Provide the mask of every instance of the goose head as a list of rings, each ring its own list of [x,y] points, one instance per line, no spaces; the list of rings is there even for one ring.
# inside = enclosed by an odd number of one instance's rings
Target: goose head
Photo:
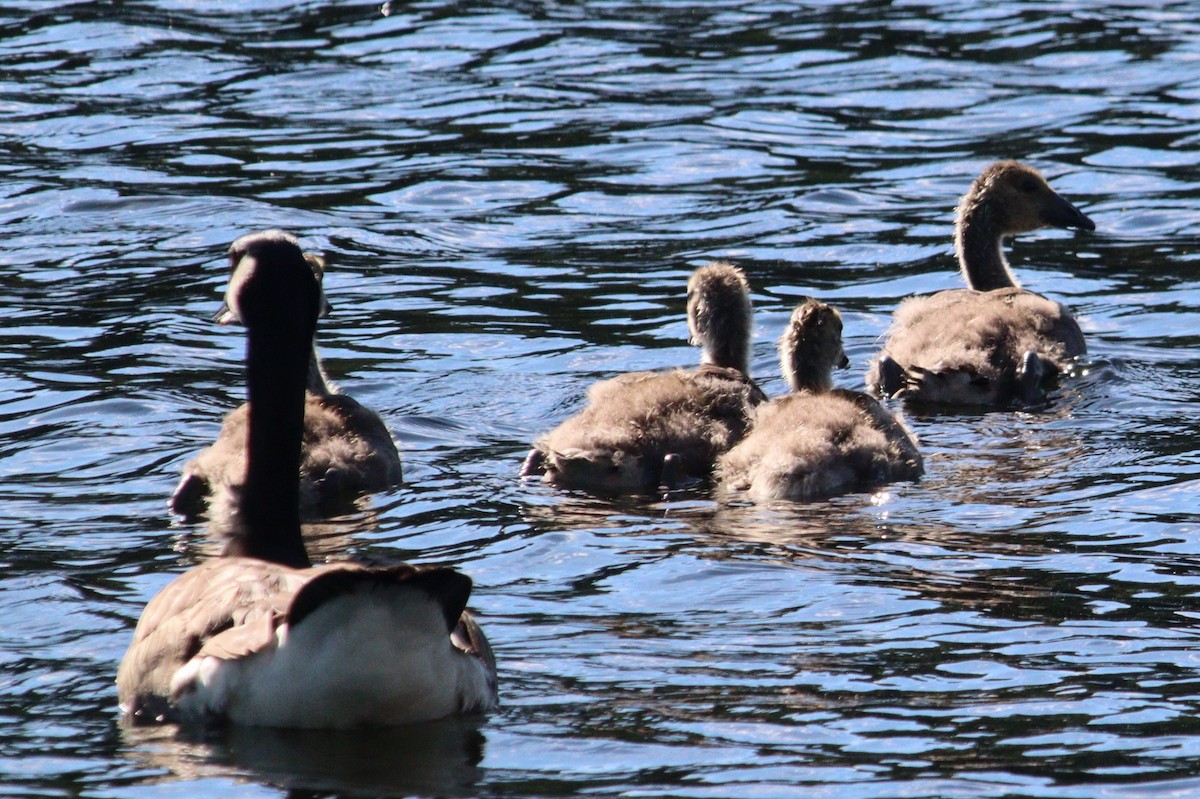
[[[1095,223],[1077,208],[1054,191],[1038,171],[1017,161],[1000,161],[991,165],[976,179],[956,209],[955,247],[963,274],[972,289],[987,290],[1018,285],[1003,255],[1002,246],[1004,238],[1046,227],[1093,231]]]
[[[702,347],[701,363],[733,368],[748,375],[752,327],[752,309],[749,285],[742,271],[730,263],[717,261],[696,270],[689,280],[687,294],[688,324],[691,344]]]
[[[848,360],[843,349],[842,334],[843,325],[839,312],[827,304],[814,299],[807,299],[794,310],[789,323],[779,341],[779,352],[782,375],[794,391],[826,392],[833,388],[832,369],[848,367]]]

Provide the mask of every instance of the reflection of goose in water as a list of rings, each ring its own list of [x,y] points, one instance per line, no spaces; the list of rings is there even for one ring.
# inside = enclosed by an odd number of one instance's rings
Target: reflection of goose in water
[[[1003,254],[1004,238],[1047,226],[1095,230],[1093,221],[1054,192],[1036,170],[1012,160],[992,164],[976,179],[958,207],[954,242],[967,287],[906,300],[897,310],[888,341],[866,376],[868,386],[886,395],[949,405],[1002,405],[1014,400],[1036,404],[1072,358],[1087,352],[1079,326],[1062,304],[1020,288]]]
[[[305,730],[234,726],[219,736],[193,736],[190,730],[181,735],[171,728],[123,726],[120,732],[127,749],[142,768],[170,771],[169,780],[254,780],[297,791],[360,795],[476,796],[486,742],[479,719],[450,718],[425,723],[375,729],[333,730]]]
[[[675,484],[689,478],[708,477],[716,458],[746,434],[752,407],[766,398],[748,374],[752,316],[749,286],[741,270],[728,263],[715,262],[696,271],[688,283],[688,322],[692,343],[702,346],[701,365],[698,369],[629,373],[595,384],[588,392],[588,406],[537,440],[522,470],[523,475],[543,473],[547,482],[602,491],[631,491]]]
[[[836,310],[824,303],[810,299],[796,308],[779,344],[782,373],[794,392],[757,407],[751,434],[721,458],[716,477],[727,488],[745,491],[755,500],[812,499],[872,488],[889,482],[916,479],[923,473],[922,459],[911,433],[896,416],[865,393],[832,388],[832,368],[848,364],[843,348],[841,318]]]
[[[241,528],[222,557],[205,562],[171,581],[145,608],[117,676],[121,710],[134,721],[230,722],[263,726],[333,728],[399,724],[491,709],[496,703],[495,665],[485,636],[465,610],[471,579],[450,569],[340,563],[312,567],[299,530],[298,477],[309,349],[321,304],[321,289],[293,238],[277,230],[243,236],[230,248],[237,258],[226,299],[231,310],[247,328],[248,467],[236,508]]]
[[[402,483],[401,460],[394,442],[381,418],[329,382],[321,364],[314,339],[310,348],[302,450],[300,499],[302,515],[308,517],[328,512],[365,493],[384,490]],[[202,515],[211,502],[217,508],[230,492],[237,492],[245,481],[247,428],[251,411],[246,403],[227,415],[215,443],[198,453],[184,468],[183,475],[170,500],[171,511],[190,519]],[[319,280],[323,277],[324,263],[317,255],[303,255]],[[215,319],[223,325],[236,321],[226,306]],[[244,252],[230,250],[231,268],[235,268]]]

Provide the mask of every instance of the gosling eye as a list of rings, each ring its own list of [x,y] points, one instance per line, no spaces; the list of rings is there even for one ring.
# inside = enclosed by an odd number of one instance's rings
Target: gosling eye
[[[1030,178],[1028,178],[1019,183],[1019,190],[1026,194],[1032,194],[1038,189],[1037,182]]]

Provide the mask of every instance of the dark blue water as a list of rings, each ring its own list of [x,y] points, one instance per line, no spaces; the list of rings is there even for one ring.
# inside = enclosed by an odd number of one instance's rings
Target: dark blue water
[[[375,4],[344,2],[0,2],[0,514],[0,795],[39,797],[186,797],[350,795],[778,797],[1170,797],[1200,792],[1200,435],[1193,414],[1199,398],[1200,29],[1194,4],[992,3],[404,3],[385,19]],[[368,734],[237,733],[213,736],[119,727],[113,677],[142,606],[170,577],[214,551],[205,527],[174,524],[164,504],[183,462],[215,435],[221,415],[241,401],[239,332],[212,326],[233,237],[266,226],[286,226],[330,261],[326,287],[335,309],[319,333],[328,368],[344,389],[383,414],[403,448],[407,485],[308,532],[324,557],[370,554],[457,566],[475,578],[475,607],[500,659],[503,709],[486,720]],[[1082,319],[1091,354],[1044,411],[908,416],[927,459],[924,481],[808,505],[718,505],[704,490],[610,502],[515,479],[529,440],[578,408],[588,384],[621,371],[693,363],[683,316],[686,275],[711,257],[729,258],[747,269],[757,309],[754,373],[778,393],[773,344],[799,296],[814,294],[842,308],[852,368],[837,379],[855,387],[902,297],[959,285],[950,244],[953,204],[984,165],[1001,156],[1029,161],[1097,222],[1096,234],[1045,232],[1018,239],[1011,259],[1026,286],[1068,302]]]

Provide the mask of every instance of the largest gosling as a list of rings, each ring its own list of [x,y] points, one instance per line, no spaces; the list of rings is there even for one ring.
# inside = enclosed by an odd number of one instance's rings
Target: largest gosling
[[[779,343],[781,370],[794,392],[757,407],[752,433],[720,459],[716,475],[723,488],[743,492],[759,502],[779,499],[808,500],[873,488],[888,482],[917,479],[923,472],[923,462],[914,439],[901,420],[864,393],[832,388],[832,368],[847,365],[842,342],[842,323],[838,311],[824,303],[810,299],[796,309]]]
[[[752,310],[749,286],[742,271],[726,262],[714,262],[696,271],[689,280],[687,300],[690,340],[703,348],[699,369],[628,373],[594,385],[589,391],[586,408],[537,440],[522,470],[523,475],[542,473],[546,482],[603,492],[626,492],[679,484],[688,479],[709,477],[717,457],[739,441],[747,433],[752,408],[767,397],[748,375],[752,326]]]
[[[1000,161],[989,166],[975,181],[956,209],[955,249],[968,288],[943,291],[928,297],[911,298],[898,307],[888,340],[867,373],[867,385],[885,395],[944,405],[1003,406],[1011,403],[1036,404],[1044,399],[1046,389],[1075,357],[1087,352],[1083,334],[1067,309],[1062,304],[1021,288],[1004,257],[1004,238],[1043,227],[1096,229],[1092,220],[1052,190],[1037,170],[1016,161]]]

